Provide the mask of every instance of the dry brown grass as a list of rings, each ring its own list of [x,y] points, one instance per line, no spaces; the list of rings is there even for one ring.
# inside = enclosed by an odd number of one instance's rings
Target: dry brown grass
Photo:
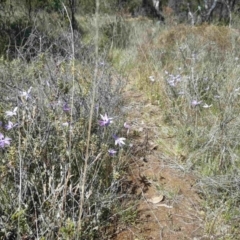
[[[206,215],[205,230],[209,237],[228,233],[229,239],[235,239],[235,233],[229,228],[235,219],[239,218],[238,207],[233,201],[239,197],[234,188],[239,167],[239,135],[237,130],[240,120],[238,116],[239,108],[239,67],[240,31],[224,26],[209,25],[191,26],[184,25],[159,27],[153,24],[152,26],[141,26],[142,35],[134,40],[139,44],[132,44],[137,50],[136,58],[128,71],[131,80],[136,82],[138,87],[151,99],[151,103],[156,103],[160,108],[157,112],[158,124],[153,127],[161,126],[160,133],[167,126],[176,144],[166,143],[165,139],[160,138],[163,155],[168,153],[163,142],[181,156],[174,162],[176,169],[179,165],[185,172],[194,170],[200,174],[201,191],[205,197],[206,201],[204,210]],[[222,183],[231,182],[232,186],[222,187],[222,194],[226,194],[226,201],[231,207],[223,214],[219,212],[219,208],[224,206],[215,182],[219,173],[222,177]],[[206,227],[211,223],[210,219],[212,215],[219,216],[220,221],[216,225],[216,229]],[[176,77],[178,74],[182,79],[174,86],[169,85],[169,79]],[[191,104],[194,99],[202,101],[202,105],[195,108]],[[149,76],[154,76],[156,80],[154,83],[149,80]],[[203,108],[205,103],[212,106],[208,109]],[[129,49],[129,54],[134,52],[133,47]],[[149,122],[153,117],[149,115]],[[180,96],[179,92],[184,92]],[[228,229],[225,233],[223,229]],[[147,108],[145,113],[147,117]]]
[[[218,49],[223,51],[227,51],[231,50],[232,45],[230,40],[234,37],[239,37],[239,33],[235,30],[225,26],[220,26],[205,24],[198,26],[179,25],[163,31],[159,37],[157,46],[159,46],[165,49],[171,48],[177,44],[175,43],[180,43],[186,41],[188,37],[196,38],[196,44],[200,47],[207,44],[211,42],[217,45]]]

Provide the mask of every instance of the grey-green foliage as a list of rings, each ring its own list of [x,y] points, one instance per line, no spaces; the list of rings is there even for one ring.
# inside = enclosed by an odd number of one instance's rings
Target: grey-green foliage
[[[41,1],[33,0],[21,1],[17,0],[15,1],[7,1],[3,2],[0,11],[0,29],[1,33],[0,38],[0,54],[11,59],[15,57],[19,48],[24,47],[26,50],[30,46],[25,44],[29,39],[30,34],[34,31],[42,38],[50,43],[59,38],[60,33],[69,23],[66,12],[64,10],[64,3],[66,7],[71,20],[71,23],[74,29],[82,33],[80,28],[77,24],[75,17],[78,5],[75,1],[67,1],[55,0]],[[35,44],[39,45],[40,43],[31,42],[33,52],[35,52]],[[42,49],[43,50],[49,47],[45,45]]]
[[[71,33],[65,21],[55,22],[55,30],[52,26],[54,19],[49,19],[48,28],[44,28],[47,13],[43,12],[36,17],[35,28],[29,34],[23,46],[18,47],[16,58],[8,61],[3,58],[0,59],[0,110],[0,118],[4,125],[9,122],[4,113],[14,107],[18,106],[18,118],[10,118],[14,122],[18,122],[18,126],[8,132],[0,126],[0,132],[12,139],[10,147],[5,150],[1,149],[0,166],[1,174],[0,193],[1,199],[0,214],[1,228],[0,237],[7,237],[8,232],[14,235],[33,237],[40,237],[48,239],[57,239],[56,233],[64,239],[72,237],[73,227],[76,232],[76,223],[78,219],[80,197],[86,193],[81,193],[81,186],[83,167],[86,154],[86,143],[90,109],[92,104],[94,71],[96,57],[94,53],[94,46],[83,44],[77,32],[74,33],[74,42],[71,38]],[[121,96],[123,82],[118,75],[108,64],[103,56],[99,55],[99,65],[95,91],[96,90],[89,151],[89,165],[86,178],[86,191],[92,192],[83,206],[83,218],[87,217],[87,221],[83,220],[83,239],[90,239],[91,234],[103,239],[100,232],[92,230],[98,226],[107,224],[107,219],[100,218],[107,211],[111,214],[113,203],[118,199],[120,179],[114,179],[113,170],[117,172],[121,169],[118,157],[111,158],[108,153],[108,149],[115,147],[112,135],[120,130],[118,119],[114,119],[114,126],[110,125],[107,129],[99,127],[98,121],[101,114],[107,113],[110,117],[120,116]],[[32,86],[31,97],[28,101],[20,97],[20,92],[28,89]],[[72,108],[72,119],[69,112],[64,112],[63,107],[66,102]],[[75,60],[71,48],[73,42],[75,46]],[[20,178],[22,182],[21,191],[19,193]],[[76,80],[73,87],[73,74]],[[72,121],[71,127],[67,124]],[[21,200],[19,205],[19,196]]]

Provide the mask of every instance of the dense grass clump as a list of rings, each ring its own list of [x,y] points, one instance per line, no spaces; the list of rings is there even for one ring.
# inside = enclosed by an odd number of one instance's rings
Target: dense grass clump
[[[105,55],[95,54],[93,42],[87,45],[82,44],[78,35],[64,28],[58,39],[54,37],[51,39],[41,31],[32,31],[25,43],[18,51],[18,56],[10,62],[1,57],[0,64],[0,103],[1,134],[0,165],[1,172],[0,195],[0,220],[1,224],[0,239],[88,239],[105,238],[105,231],[110,223],[109,219],[120,211],[120,202],[123,196],[120,187],[126,166],[125,153],[127,144],[124,137],[123,117],[120,109],[122,102],[121,93],[124,83],[119,76],[106,61]],[[31,46],[34,50],[34,55],[31,55]],[[74,44],[76,51],[72,48]]]

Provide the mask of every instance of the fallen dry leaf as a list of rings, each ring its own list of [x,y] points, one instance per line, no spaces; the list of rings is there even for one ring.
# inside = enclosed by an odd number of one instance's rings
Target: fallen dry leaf
[[[156,204],[164,200],[164,196],[163,195],[156,197],[152,197],[152,198],[147,200],[147,201],[152,203],[155,204]]]

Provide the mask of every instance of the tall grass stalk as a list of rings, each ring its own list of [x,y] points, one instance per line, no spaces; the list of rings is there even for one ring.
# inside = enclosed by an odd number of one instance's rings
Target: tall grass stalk
[[[72,93],[71,100],[70,119],[70,127],[73,121],[73,105],[74,101],[75,83],[75,53],[74,38],[74,34],[71,20],[67,10],[66,6],[62,3],[68,19],[70,27],[71,37],[72,63]],[[69,131],[69,146],[68,150],[69,162],[69,166],[67,178],[65,179],[64,188],[64,192],[62,204],[62,214],[64,214],[66,197],[67,194],[68,182],[70,179],[72,173],[71,168],[71,158],[72,140],[72,131]]]
[[[96,87],[97,78],[98,70],[98,44],[99,28],[98,24],[99,18],[99,0],[96,0],[95,22],[96,31],[95,40],[95,64],[94,75],[92,84],[93,88],[92,93],[92,99],[91,103],[89,120],[88,125],[87,141],[86,148],[86,153],[84,161],[84,166],[83,173],[81,181],[81,193],[79,209],[78,225],[77,230],[77,235],[79,238],[79,232],[81,235],[82,220],[83,208],[85,197],[84,198],[85,192],[85,188],[87,172],[89,156],[89,151],[91,135],[92,124],[93,116],[93,112],[95,103]]]
[[[21,210],[22,200],[22,171],[23,161],[21,149],[21,134],[19,130],[18,135],[18,149],[19,165],[19,186],[18,203],[19,206],[18,207],[19,212]],[[20,238],[20,214],[18,217],[18,226],[17,230],[18,229],[17,233],[19,240]],[[18,122],[19,120],[19,114],[18,116]]]

